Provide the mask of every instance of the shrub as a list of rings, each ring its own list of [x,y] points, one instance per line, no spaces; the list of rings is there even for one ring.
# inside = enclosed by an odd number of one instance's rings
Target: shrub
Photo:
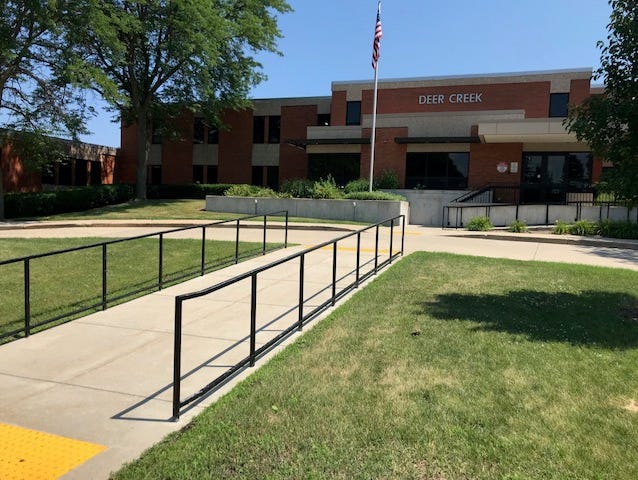
[[[233,185],[231,184],[185,184],[181,185],[152,185],[148,187],[147,194],[147,198],[176,199],[204,199],[208,195],[216,195],[220,196],[224,195],[225,191]]]
[[[374,189],[399,189],[400,185],[398,174],[392,170],[384,170],[375,178],[374,183]]]
[[[6,193],[5,198],[5,217],[10,218],[43,216],[69,212],[81,211],[108,205],[120,203],[130,200],[134,195],[133,185],[117,184],[113,185],[78,187],[46,192],[26,193]]]
[[[607,220],[599,222],[599,229],[600,235],[613,238],[634,239],[638,239],[638,223],[623,221],[613,221]]]
[[[528,232],[528,228],[525,222],[518,220],[514,220],[510,225],[508,229],[510,232],[519,233],[523,233]]]
[[[369,181],[364,179],[357,179],[359,180],[354,180],[347,183],[344,189],[344,192],[346,195],[357,192],[369,192]]]
[[[312,198],[317,199],[340,199],[344,197],[341,191],[336,185],[334,178],[330,175],[325,179],[321,179],[315,182],[313,186]]]
[[[563,221],[559,220],[557,220],[552,231],[552,233],[559,235],[561,235],[569,233],[570,225],[567,223]]]
[[[294,198],[309,198],[312,196],[313,186],[313,182],[309,180],[305,179],[293,179],[295,180],[290,180],[283,183],[280,188],[280,193],[287,194]]]
[[[569,233],[575,235],[582,235],[580,236],[589,235],[596,235],[600,233],[600,228],[598,224],[587,220],[581,220],[576,222],[569,227]]]
[[[482,216],[471,218],[467,224],[467,230],[476,231],[488,231],[492,229],[492,225],[488,217]]]
[[[235,184],[230,187],[226,190],[224,194],[225,196],[248,197],[278,197],[277,193],[271,189],[253,185],[243,184]]]
[[[403,196],[386,192],[376,191],[371,192],[367,191],[362,192],[355,192],[345,195],[345,199],[358,200],[386,200],[403,201],[407,200]]]

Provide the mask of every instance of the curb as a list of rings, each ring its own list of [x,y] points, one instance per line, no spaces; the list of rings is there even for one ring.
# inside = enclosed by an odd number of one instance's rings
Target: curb
[[[557,236],[555,238],[542,236],[528,236],[528,234],[512,235],[505,235],[497,233],[492,234],[488,233],[482,233],[478,234],[474,233],[469,235],[462,235],[467,238],[475,238],[496,240],[525,242],[538,243],[561,244],[584,246],[638,250],[638,241],[618,239],[608,239],[600,237],[578,238],[568,238]],[[451,236],[461,236],[459,235],[448,235]]]

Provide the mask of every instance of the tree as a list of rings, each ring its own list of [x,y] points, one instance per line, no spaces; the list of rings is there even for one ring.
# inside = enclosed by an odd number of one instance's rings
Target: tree
[[[588,142],[595,154],[613,162],[613,168],[603,174],[602,183],[605,189],[616,194],[617,198],[634,205],[638,203],[638,4],[633,0],[610,0],[612,11],[608,28],[607,44],[598,41],[598,46],[601,50],[601,67],[594,72],[593,80],[604,80],[605,89],[603,94],[591,96],[580,105],[571,109],[567,122],[568,129],[576,133],[578,140]]]
[[[87,0],[77,2],[81,28],[70,34],[68,44],[77,45],[75,61],[67,65],[71,78],[98,92],[113,108],[126,125],[136,124],[138,135],[136,181],[136,198],[146,198],[146,173],[152,123],[162,123],[174,108],[200,111],[213,122],[221,109],[243,107],[250,87],[264,79],[252,54],[262,50],[276,52],[276,39],[280,36],[275,15],[291,10],[285,0],[110,0],[104,1]]]
[[[56,65],[53,59],[64,50],[59,35],[66,22],[74,18],[67,15],[66,2],[23,0],[19,1],[0,1],[2,12],[0,19],[0,112],[3,118],[0,142],[3,147],[11,143],[14,152],[20,153],[24,167],[37,168],[59,157],[59,148],[47,141],[49,135],[60,134],[74,137],[83,131],[84,105],[78,92],[65,83],[54,80]],[[4,197],[2,168],[0,168],[0,219],[4,219]]]

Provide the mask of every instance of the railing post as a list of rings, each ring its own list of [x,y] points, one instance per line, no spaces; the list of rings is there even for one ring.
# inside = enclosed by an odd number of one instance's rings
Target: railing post
[[[107,244],[103,242],[102,247],[102,309],[103,311],[107,309]]]
[[[159,253],[158,280],[158,289],[161,290],[163,285],[163,235],[161,232],[159,235]]]
[[[25,337],[30,336],[30,324],[31,320],[30,297],[30,263],[28,257],[24,262],[24,302],[25,324],[24,329]]]
[[[549,203],[547,203],[546,206],[546,220],[545,225],[549,225]]]
[[[305,254],[301,254],[300,259],[299,282],[299,293],[298,316],[298,321],[297,330],[302,332],[303,324],[303,315],[304,293],[304,281],[305,259]]]
[[[235,251],[235,263],[238,263],[239,255],[239,244],[240,224],[240,220],[238,219],[236,223],[236,230]]]
[[[251,308],[250,331],[250,367],[254,367],[255,363],[256,337],[256,308],[257,286],[257,275],[256,273],[251,276]]]
[[[375,275],[378,271],[378,255],[379,235],[379,224],[376,225],[375,238],[375,248],[374,269]]]
[[[361,235],[359,231],[357,234],[357,241],[356,262],[356,273],[355,282],[355,286],[357,289],[359,285],[360,273],[360,255]]]
[[[284,248],[287,248],[288,240],[288,229],[289,215],[287,209],[285,212],[285,233],[284,244]]]
[[[201,255],[201,275],[203,276],[205,273],[205,254],[206,232],[206,228],[205,224],[202,228],[202,234]]]
[[[266,251],[266,242],[267,222],[267,215],[264,215],[263,224],[263,238],[262,255],[265,255]]]
[[[334,306],[336,301],[336,294],[337,272],[337,244],[336,240],[333,244],[333,254],[332,277],[332,306]]]
[[[180,417],[181,380],[181,346],[182,324],[182,301],[178,296],[175,300],[175,312],[174,335],[174,349],[173,382],[173,418],[176,422]]]
[[[405,233],[405,228],[407,217],[404,215],[401,216],[402,225],[402,229],[401,248],[401,254],[403,257],[404,253],[404,249]]]
[[[391,221],[390,240],[390,246],[389,261],[391,264],[393,257],[393,241],[394,221],[394,217]]]

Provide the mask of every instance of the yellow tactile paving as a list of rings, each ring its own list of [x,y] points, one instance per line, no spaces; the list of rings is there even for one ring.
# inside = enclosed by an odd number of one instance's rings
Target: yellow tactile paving
[[[14,426],[0,423],[0,480],[52,480],[57,479],[77,466],[106,449],[106,447],[99,445]]]

